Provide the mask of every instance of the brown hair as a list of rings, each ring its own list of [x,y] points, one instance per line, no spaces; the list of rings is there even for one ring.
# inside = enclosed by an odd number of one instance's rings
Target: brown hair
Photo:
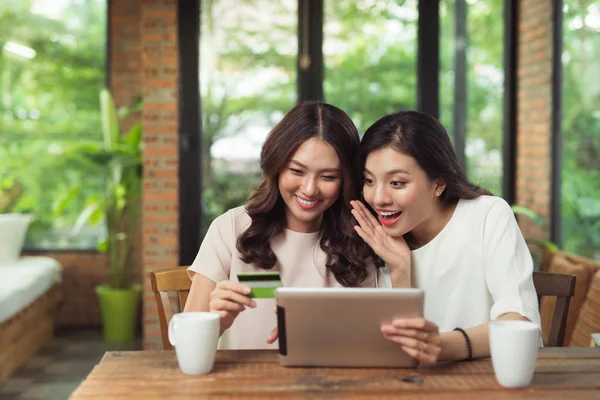
[[[362,175],[364,169],[367,156],[372,152],[381,148],[390,147],[402,153],[413,157],[425,172],[430,180],[440,179],[447,185],[440,198],[441,202],[447,205],[457,203],[459,199],[471,199],[484,195],[492,195],[489,191],[470,182],[462,165],[459,163],[448,135],[444,127],[438,120],[427,114],[416,111],[401,111],[382,117],[366,130],[361,142],[358,160],[358,168]]]
[[[238,237],[237,246],[243,262],[254,264],[261,269],[272,269],[278,260],[270,245],[270,240],[284,230],[286,224],[285,205],[278,188],[278,177],[301,144],[310,139],[318,138],[332,146],[340,159],[342,182],[341,192],[335,203],[324,212],[320,229],[320,246],[327,255],[326,267],[332,272],[338,282],[345,286],[358,286],[367,276],[366,263],[370,260],[371,254],[370,248],[355,234],[349,201],[358,198],[358,176],[352,168],[354,159],[359,147],[359,136],[355,126],[347,114],[338,108],[328,104],[317,102],[302,102],[295,106],[273,129],[267,137],[261,152],[260,164],[263,173],[261,182],[249,197],[246,210],[252,221],[248,229]]]

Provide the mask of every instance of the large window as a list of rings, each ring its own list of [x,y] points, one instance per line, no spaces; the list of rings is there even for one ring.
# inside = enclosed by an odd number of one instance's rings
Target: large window
[[[600,261],[600,81],[599,77],[600,65],[600,7],[595,0],[564,0],[563,19],[563,53],[562,57],[563,69],[563,112],[562,119],[563,145],[562,194],[562,235],[564,249]]]
[[[416,102],[417,5],[415,0],[375,1],[337,0],[324,0],[324,38],[323,51],[325,68],[324,95],[326,101],[341,108],[349,114],[362,134],[370,125],[385,114],[404,109],[415,109]]]
[[[260,175],[259,162],[260,150],[266,136],[272,128],[296,103],[297,11],[297,0],[287,0],[274,2],[269,0],[215,0],[201,2],[200,72],[203,142],[202,166],[203,172],[204,225],[206,229],[214,218],[231,208],[245,203],[253,185],[257,184]]]
[[[503,105],[504,77],[503,60],[504,42],[503,1],[441,0],[440,5],[440,118],[454,142],[458,155],[464,154],[469,179],[487,188],[497,195],[501,195],[502,179]]]
[[[34,218],[29,230],[26,248],[95,248],[97,238],[101,233],[98,227],[85,228],[76,236],[71,235],[71,230],[87,198],[102,193],[103,187],[100,174],[91,166],[75,164],[55,155],[57,150],[68,143],[101,139],[98,98],[105,81],[106,0],[22,0],[13,2],[3,1],[0,5],[0,193],[4,207],[0,212],[30,212]],[[57,205],[68,196],[75,196],[67,210],[57,210]]]

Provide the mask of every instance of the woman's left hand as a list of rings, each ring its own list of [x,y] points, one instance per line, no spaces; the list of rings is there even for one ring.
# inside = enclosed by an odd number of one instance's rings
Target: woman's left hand
[[[419,366],[428,366],[436,363],[441,352],[442,344],[438,326],[432,322],[428,321],[423,318],[409,318],[405,319],[396,319],[389,323],[381,324],[381,331],[387,339],[401,345],[402,349],[411,356],[419,361]]]

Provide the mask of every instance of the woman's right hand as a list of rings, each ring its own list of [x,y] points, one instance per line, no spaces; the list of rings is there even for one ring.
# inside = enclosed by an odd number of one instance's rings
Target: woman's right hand
[[[353,208],[351,212],[356,219],[359,225],[354,227],[359,235],[390,268],[400,265],[407,265],[410,267],[411,256],[410,249],[403,237],[404,236],[394,237],[387,234],[379,222],[373,216],[362,202],[358,201],[351,201],[350,203]]]
[[[242,284],[228,280],[218,282],[215,288],[210,295],[209,308],[211,312],[217,312],[220,316],[220,332],[221,334],[232,325],[235,319],[240,312],[244,311],[246,307],[252,308],[256,307],[256,302],[247,296],[250,292],[249,288]]]
[[[351,213],[356,219],[359,225],[355,226],[355,229],[358,234],[389,267],[392,279],[393,287],[410,287],[411,253],[410,249],[403,236],[393,237],[388,234],[363,203],[359,201],[350,201],[352,208]]]

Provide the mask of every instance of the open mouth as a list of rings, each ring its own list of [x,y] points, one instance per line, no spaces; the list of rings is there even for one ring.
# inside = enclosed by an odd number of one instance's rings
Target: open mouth
[[[397,211],[399,212],[379,212],[379,220],[382,224],[386,226],[390,226],[394,224],[400,217],[402,213],[402,211]]]
[[[314,200],[310,201],[305,199],[303,199],[297,196],[293,196],[295,197],[297,202],[300,206],[302,208],[306,210],[309,210],[314,208],[318,204],[319,200]]]

